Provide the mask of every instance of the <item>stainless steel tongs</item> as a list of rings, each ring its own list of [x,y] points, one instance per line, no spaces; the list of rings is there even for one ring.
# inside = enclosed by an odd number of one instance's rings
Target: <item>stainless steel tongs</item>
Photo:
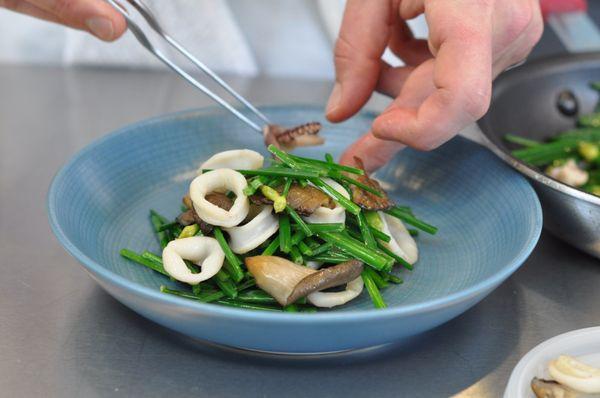
[[[141,27],[132,19],[129,11],[120,0],[105,0],[110,4],[125,17],[129,29],[141,44],[161,61],[195,87],[207,95],[253,129],[262,135],[262,128],[205,86],[199,82],[164,54],[156,47],[152,43]],[[267,125],[271,124],[268,118],[242,96],[238,93],[208,67],[194,56],[174,39],[162,28],[157,19],[149,8],[140,0],[124,0],[141,15],[151,29],[153,30],[170,45],[187,58],[197,67],[210,77],[251,111]]]

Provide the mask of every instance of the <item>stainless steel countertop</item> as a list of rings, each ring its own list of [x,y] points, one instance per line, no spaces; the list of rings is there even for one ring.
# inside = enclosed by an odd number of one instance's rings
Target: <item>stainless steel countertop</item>
[[[186,395],[220,397],[252,396],[269,397],[343,396],[416,397],[458,396],[463,397],[499,397],[511,371],[521,356],[543,340],[567,331],[600,324],[600,264],[594,259],[579,252],[544,233],[534,253],[521,269],[486,299],[460,317],[421,336],[395,346],[330,356],[295,358],[241,352],[194,341],[152,323],[119,304],[96,285],[55,240],[48,225],[45,206],[47,188],[56,170],[76,151],[108,131],[149,116],[208,104],[208,100],[168,73],[158,72],[1,66],[0,71],[0,292],[0,396],[12,397],[179,396]],[[299,103],[324,103],[328,94],[328,83],[236,78],[230,82],[257,104]]]

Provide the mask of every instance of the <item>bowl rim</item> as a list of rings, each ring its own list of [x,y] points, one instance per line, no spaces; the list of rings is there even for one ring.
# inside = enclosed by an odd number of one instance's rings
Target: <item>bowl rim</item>
[[[513,156],[510,152],[495,144],[489,137],[492,133],[491,129],[486,128],[488,115],[492,110],[496,99],[505,90],[504,81],[527,79],[529,70],[543,70],[542,75],[560,72],[575,68],[583,68],[592,64],[597,66],[600,62],[600,52],[585,52],[587,53],[553,55],[541,58],[510,70],[500,76],[494,83],[491,105],[488,112],[479,123],[486,146],[505,162],[518,171],[533,180],[561,193],[600,207],[600,197],[566,184],[543,173],[538,171],[519,159]]]
[[[374,319],[382,320],[417,314],[423,314],[450,307],[473,298],[501,283],[520,267],[529,256],[539,240],[543,222],[541,205],[534,190],[524,177],[518,175],[532,199],[534,223],[529,241],[524,245],[514,258],[497,272],[469,287],[445,296],[417,303],[378,309],[367,309],[343,311],[337,312],[333,311],[313,313],[296,313],[256,311],[228,307],[190,300],[162,293],[157,289],[151,288],[130,280],[102,266],[79,249],[68,237],[58,221],[57,208],[58,185],[64,180],[67,173],[77,162],[98,147],[122,134],[130,133],[144,127],[169,120],[192,118],[217,112],[224,112],[219,108],[213,106],[175,112],[157,116],[127,125],[94,140],[76,153],[62,166],[52,179],[48,192],[46,204],[51,229],[62,246],[91,274],[117,287],[149,301],[175,305],[199,314],[233,318],[240,320],[301,324],[308,322],[319,324],[344,321],[349,323],[366,321]],[[314,105],[289,104],[264,106],[258,108],[264,111],[290,109],[322,110],[322,107]],[[458,136],[452,139],[473,145],[477,144],[463,137]],[[367,111],[360,114],[373,119],[377,114]]]

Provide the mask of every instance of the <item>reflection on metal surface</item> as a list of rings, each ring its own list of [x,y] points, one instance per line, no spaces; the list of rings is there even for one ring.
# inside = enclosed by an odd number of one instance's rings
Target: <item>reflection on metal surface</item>
[[[209,347],[158,326],[127,309],[98,288],[54,240],[45,221],[44,195],[53,173],[73,151],[115,127],[170,110],[208,105],[208,99],[198,97],[197,93],[166,73],[137,72],[2,66],[0,73],[4,78],[0,98],[0,237],[0,252],[11,260],[0,282],[0,331],[2,396],[114,396],[117,391],[123,396],[238,396],[243,395],[278,396],[285,389],[288,397],[355,396],[366,390],[380,398],[408,396],[419,397],[501,397],[511,370],[523,354],[540,342],[563,331],[595,324],[600,316],[597,303],[600,272],[596,261],[544,233],[535,252],[521,270],[472,310],[401,348],[390,347],[307,358],[292,358]],[[236,81],[236,86],[247,85],[252,100],[275,103],[289,101],[289,92],[294,92],[294,102],[321,101],[328,94],[329,83],[262,79]],[[474,365],[472,369],[456,368],[456,351]],[[436,373],[438,382],[432,384],[430,375]],[[548,305],[548,300],[569,305]],[[131,102],[132,93],[141,100]]]
[[[478,122],[485,135],[484,145],[512,167],[529,178],[541,201],[544,213],[544,226],[555,235],[576,247],[600,259],[600,197],[588,193],[562,183],[546,175],[511,156],[510,151],[503,140],[504,134],[515,133],[532,139],[544,140],[557,133],[573,127],[573,120],[566,117],[556,109],[556,95],[567,88],[572,91],[579,101],[580,112],[589,112],[594,108],[598,99],[596,94],[589,86],[590,81],[597,80],[600,63],[600,55],[596,53],[558,56],[536,61],[504,74],[495,83],[491,110]]]
[[[480,380],[475,384],[453,396],[453,398],[479,398],[490,397],[494,396],[493,391],[488,388],[486,384],[485,378]]]

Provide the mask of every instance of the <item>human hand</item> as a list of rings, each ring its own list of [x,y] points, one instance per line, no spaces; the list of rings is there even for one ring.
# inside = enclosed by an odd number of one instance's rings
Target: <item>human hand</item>
[[[351,146],[342,157],[342,162],[352,163],[354,155],[363,158],[367,170],[373,170],[384,164],[405,145],[421,150],[431,150],[445,142],[469,124],[483,116],[489,107],[492,79],[510,66],[524,59],[541,36],[543,25],[538,0],[380,0],[374,1],[348,0],[339,36],[335,48],[336,83],[329,100],[326,112],[328,120],[335,122],[343,121],[358,112],[374,92],[378,91],[395,98],[386,110],[376,118],[370,131]],[[428,41],[415,39],[405,21],[424,13],[429,29]],[[387,46],[407,65],[395,69],[382,61],[381,57]]]
[[[109,4],[101,0],[0,0],[0,6],[13,11],[29,15],[34,17],[53,22],[62,24],[70,27],[87,31],[99,38],[106,41],[111,41],[116,39],[122,35],[126,29],[126,23],[123,17]]]

